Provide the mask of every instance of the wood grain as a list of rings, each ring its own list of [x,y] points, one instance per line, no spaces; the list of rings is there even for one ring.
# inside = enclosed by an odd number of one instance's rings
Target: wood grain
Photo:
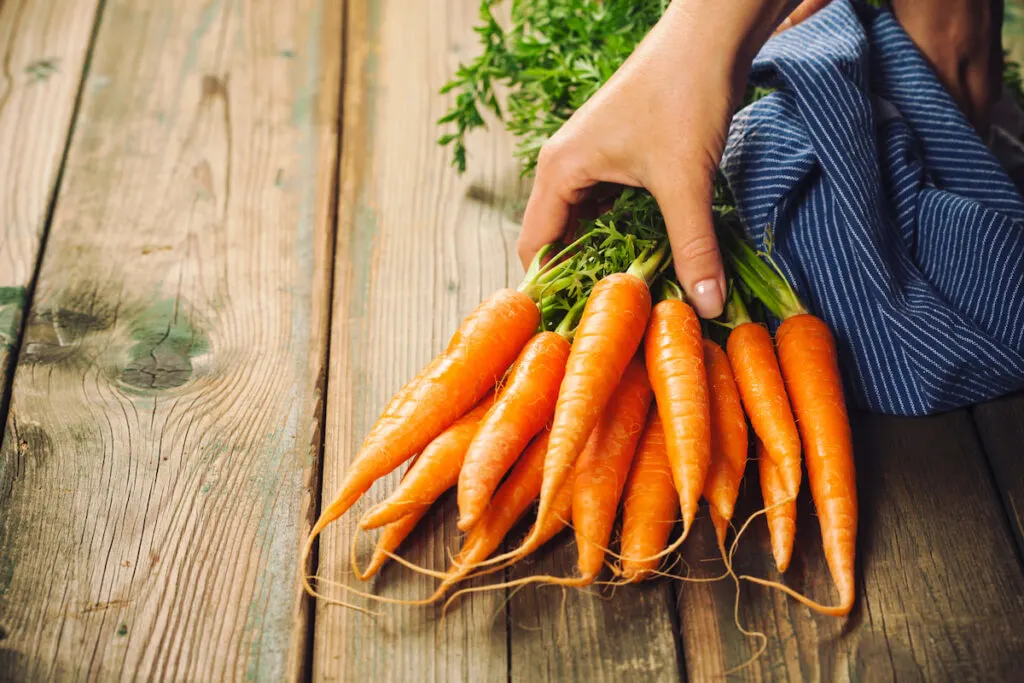
[[[99,0],[10,0],[0,3],[0,396],[6,397],[9,384],[9,372],[22,325],[26,296],[37,264],[43,232],[67,140]]]
[[[515,593],[509,605],[511,681],[666,681],[678,681],[683,666],[676,633],[673,590],[668,580],[657,579],[638,585],[611,588],[596,586],[583,590],[528,586]],[[575,544],[572,529],[567,529],[534,557],[513,568],[511,578],[540,574],[577,577]],[[607,571],[601,580],[611,579]]]
[[[519,189],[510,141],[499,132],[474,138],[469,173],[461,178],[451,168],[447,151],[434,144],[440,132],[434,123],[451,103],[436,93],[475,44],[471,28],[477,15],[477,0],[426,2],[356,0],[348,4],[342,160],[324,462],[323,504],[332,498],[351,458],[389,398],[444,346],[464,316],[488,294],[522,277],[514,249],[517,226],[509,217],[510,203],[504,199]],[[504,590],[460,601],[442,622],[436,608],[381,605],[382,617],[373,620],[341,607],[317,603],[314,680],[504,681],[508,669],[505,619],[501,611]],[[416,599],[429,595],[438,583],[391,564],[368,586],[355,581],[347,568],[350,533],[362,511],[394,489],[403,467],[374,486],[353,509],[321,536],[319,575],[393,598]],[[413,533],[413,540],[399,552],[414,562],[442,570],[460,542],[455,525],[454,496],[446,496]],[[361,601],[338,590],[326,590],[331,597]],[[372,535],[361,544],[363,561],[367,558]]]
[[[748,629],[764,632],[770,640],[766,654],[738,675],[748,680],[925,681],[1010,680],[1024,652],[1024,576],[966,410],[928,418],[898,418],[857,414],[854,421],[861,517],[859,530],[860,592],[853,614],[846,621],[816,615],[777,592],[743,584],[740,619]],[[744,662],[755,650],[756,642],[744,638],[733,624],[731,607],[735,589],[731,582],[681,587],[681,621],[689,678],[700,681]],[[814,597],[832,603],[836,598],[820,548],[820,538],[807,494],[799,508],[797,549],[785,582]],[[771,568],[770,547],[764,524],[753,523],[751,537],[744,536],[736,557],[736,571],[779,578]],[[687,551],[691,563],[716,554],[708,524]],[[749,467],[741,519],[760,504],[754,467]]]
[[[1024,451],[1024,392],[974,406],[971,412],[990,463],[995,484],[1001,493],[1007,517],[1020,553],[1024,558],[1024,460],[1021,456]]]
[[[0,669],[12,680],[290,680],[302,676],[306,617],[295,579],[298,550],[309,524],[313,465],[319,445],[318,406],[326,348],[333,184],[336,165],[341,12],[337,3],[306,0],[284,4],[259,2],[107,0],[17,369],[1,458],[12,484],[0,500],[0,626]]]

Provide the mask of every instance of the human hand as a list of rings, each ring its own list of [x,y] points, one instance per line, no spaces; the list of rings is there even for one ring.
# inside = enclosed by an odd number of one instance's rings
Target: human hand
[[[752,57],[795,3],[791,0],[730,0],[729,4],[710,0],[676,0],[628,59],[598,92],[584,104],[541,149],[532,192],[525,212],[518,250],[525,267],[541,247],[562,237],[573,212],[601,182],[647,188],[655,198],[666,221],[676,272],[691,304],[702,317],[715,317],[723,311],[725,281],[711,214],[714,177],[722,155],[732,113],[741,100]]]

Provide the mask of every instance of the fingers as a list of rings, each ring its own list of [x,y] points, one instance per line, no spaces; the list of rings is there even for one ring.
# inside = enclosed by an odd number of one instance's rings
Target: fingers
[[[524,214],[521,232],[517,242],[517,251],[524,268],[528,268],[533,259],[541,248],[563,237],[574,206],[584,199],[589,189],[587,184],[574,181],[579,177],[566,153],[548,143],[543,149],[538,161],[534,183]]]
[[[713,174],[674,174],[675,181],[666,188],[652,191],[665,218],[677,276],[686,293],[688,300],[702,318],[714,318],[722,313],[726,288],[723,268],[711,211],[713,196]]]

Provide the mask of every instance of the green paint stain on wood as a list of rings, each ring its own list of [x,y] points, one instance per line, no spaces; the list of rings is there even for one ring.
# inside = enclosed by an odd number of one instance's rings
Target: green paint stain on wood
[[[24,287],[0,287],[0,348],[10,348],[17,340],[25,304],[26,293]]]
[[[59,72],[58,66],[60,59],[53,57],[49,57],[35,60],[25,67],[24,71],[30,78],[31,83],[43,82],[47,80],[54,74]]]
[[[182,310],[181,301],[177,299],[167,299],[156,302],[137,316],[130,325],[132,339],[136,342],[128,351],[128,361],[122,373],[122,380],[127,384],[140,389],[160,390],[180,386],[189,380],[193,372],[192,358],[208,352],[209,345],[204,333],[194,328],[186,312]]]
[[[128,631],[128,627],[126,623],[121,623],[117,630],[117,635],[122,637],[127,635]]]

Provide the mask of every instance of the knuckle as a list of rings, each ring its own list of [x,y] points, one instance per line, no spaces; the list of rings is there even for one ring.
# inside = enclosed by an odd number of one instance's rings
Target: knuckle
[[[677,249],[677,257],[682,262],[693,262],[707,260],[713,258],[717,259],[718,255],[718,245],[716,237],[713,233],[696,235],[684,240]]]

